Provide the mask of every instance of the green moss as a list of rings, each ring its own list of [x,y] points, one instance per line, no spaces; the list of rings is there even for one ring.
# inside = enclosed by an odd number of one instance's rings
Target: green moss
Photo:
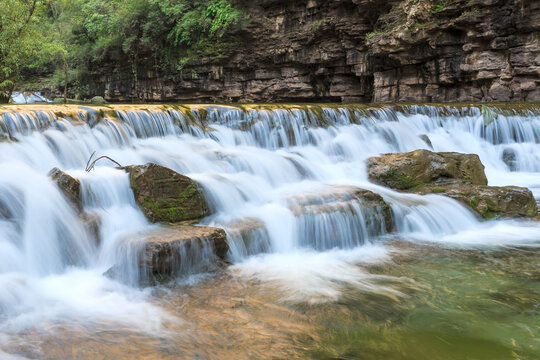
[[[117,110],[111,110],[107,111],[107,114],[109,118],[114,119],[118,119],[119,117],[117,112],[115,111]]]
[[[538,210],[536,206],[531,206],[527,212],[526,216],[529,217],[536,217],[534,216],[538,215]]]
[[[446,190],[446,188],[440,187],[433,187],[431,190],[432,193],[444,193]]]
[[[391,169],[386,176],[386,181],[393,185],[391,186],[402,190],[418,188],[426,184],[415,181],[411,179],[406,175],[397,172]]]
[[[135,180],[135,176],[134,175],[130,173],[130,184],[135,197],[136,198],[137,198],[140,192],[140,191],[137,185]]]
[[[313,22],[309,25],[310,29],[312,32],[316,32],[323,27],[324,23],[325,23],[325,19],[321,19]]]
[[[469,202],[469,206],[474,209],[476,210],[476,208],[478,204],[480,201],[480,197],[476,196],[471,200]]]
[[[442,11],[446,6],[447,5],[445,0],[439,0],[432,9],[431,12],[432,14],[436,14]]]
[[[475,211],[481,215],[485,220],[489,220],[494,218],[500,215],[500,211],[489,197],[484,197],[476,196],[471,200],[469,202],[469,206]],[[479,203],[483,200],[487,205],[487,209],[481,212],[478,208]]]
[[[191,220],[198,219],[204,216],[203,211],[200,207],[200,203],[203,201],[200,197],[198,189],[194,184],[190,184],[180,193],[176,199],[164,199],[157,202],[153,197],[146,197],[142,200],[141,205],[144,208],[148,210],[147,212],[151,220],[164,223],[176,223]],[[134,186],[133,181],[132,183],[132,189]]]

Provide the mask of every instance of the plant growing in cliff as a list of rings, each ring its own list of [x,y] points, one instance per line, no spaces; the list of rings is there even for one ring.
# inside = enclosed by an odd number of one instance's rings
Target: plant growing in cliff
[[[229,0],[210,0],[202,1],[197,4],[183,0],[167,0],[163,1],[153,0],[158,2],[162,10],[167,17],[174,19],[174,23],[167,36],[173,48],[181,49],[181,54],[178,67],[180,70],[191,58],[200,57],[215,56],[219,57],[231,43],[222,41],[222,38],[231,31],[238,28],[247,20],[247,16],[240,10],[235,7]]]

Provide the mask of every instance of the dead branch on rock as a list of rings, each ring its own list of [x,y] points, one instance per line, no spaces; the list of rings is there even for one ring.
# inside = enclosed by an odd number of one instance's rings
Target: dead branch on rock
[[[101,156],[92,161],[92,159],[94,156],[96,152],[95,150],[90,157],[87,163],[85,170],[87,172],[89,172],[94,169],[96,162],[100,160],[101,159],[106,159],[114,163],[120,167],[121,167],[121,164],[120,164],[116,161],[108,156]]]

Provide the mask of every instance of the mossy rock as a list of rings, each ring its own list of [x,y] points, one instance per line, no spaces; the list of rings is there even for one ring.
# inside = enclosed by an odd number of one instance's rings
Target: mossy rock
[[[141,166],[133,166],[123,167],[130,175],[130,183],[134,193],[136,201],[149,220],[153,222],[166,223],[177,223],[193,221],[197,221],[210,214],[210,208],[203,195],[201,188],[195,181],[172,170],[162,166],[153,163]]]
[[[369,179],[374,182],[385,185],[398,190],[407,190],[417,188],[427,184],[446,182],[449,180],[453,180],[470,183],[474,185],[487,185],[487,179],[484,171],[484,167],[477,154],[464,154],[452,152],[434,152],[427,150],[417,150],[406,153],[397,153],[383,154],[377,157],[370,158],[367,163]]]
[[[96,96],[90,99],[90,103],[93,105],[102,105],[106,104],[106,102],[104,98],[100,96]]]
[[[527,188],[512,186],[499,187],[480,185],[474,185],[456,182],[447,184],[445,187],[438,187],[431,185],[427,185],[411,191],[418,194],[437,193],[451,198],[460,202],[472,210],[486,220],[494,218],[531,218],[537,216],[538,212],[536,201],[531,191]]]

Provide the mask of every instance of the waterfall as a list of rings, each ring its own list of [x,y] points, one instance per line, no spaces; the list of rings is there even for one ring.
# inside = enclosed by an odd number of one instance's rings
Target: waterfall
[[[0,112],[0,320],[39,310],[36,305],[20,302],[21,297],[43,294],[42,288],[54,278],[59,289],[73,284],[72,272],[81,272],[94,286],[90,296],[104,309],[111,304],[103,299],[103,293],[127,294],[120,303],[127,304],[134,288],[138,281],[138,258],[142,245],[140,235],[155,230],[136,205],[127,174],[103,160],[90,174],[84,171],[88,159],[95,149],[98,155],[107,155],[124,165],[155,163],[163,165],[198,181],[215,213],[200,224],[224,228],[228,235],[230,260],[241,273],[286,281],[289,270],[268,273],[259,265],[272,263],[303,264],[325,280],[323,287],[351,277],[349,264],[366,258],[359,249],[370,249],[377,258],[386,256],[376,246],[392,236],[408,240],[489,245],[515,241],[531,244],[540,242],[539,227],[533,223],[503,221],[481,222],[468,210],[454,200],[435,195],[423,196],[400,193],[369,183],[364,160],[379,153],[412,151],[419,148],[478,154],[484,165],[490,185],[516,185],[529,187],[540,201],[540,116],[538,110],[515,111],[493,108],[494,116],[487,117],[481,107],[403,106],[399,107],[323,106],[229,107],[225,106],[173,107],[154,107],[147,110],[124,107],[107,111],[82,108],[70,114],[41,110],[10,111],[7,107]],[[100,244],[93,243],[75,211],[46,175],[52,167],[59,167],[81,181],[83,210],[100,218]],[[358,189],[365,189],[381,195],[391,205],[396,233],[390,235],[383,224],[384,216],[380,209],[369,209],[353,194]],[[120,276],[121,284],[102,276],[112,266]],[[139,310],[135,305],[119,312],[124,320]],[[79,300],[72,297],[74,308],[81,310]],[[503,229],[507,239],[495,235]]]

